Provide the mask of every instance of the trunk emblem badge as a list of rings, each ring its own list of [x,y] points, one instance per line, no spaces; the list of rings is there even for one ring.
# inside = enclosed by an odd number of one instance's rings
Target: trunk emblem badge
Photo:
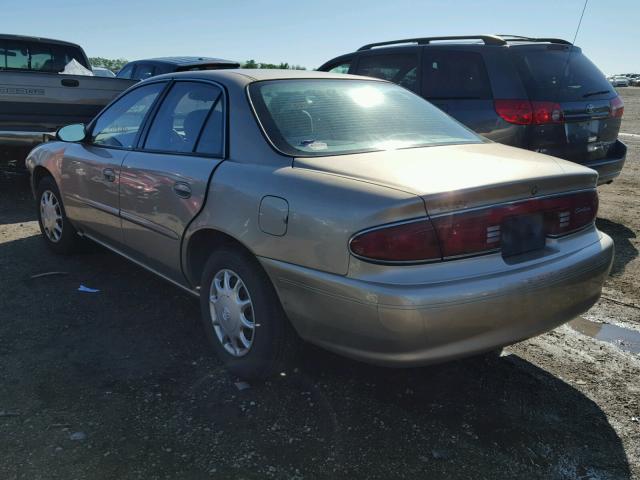
[[[587,113],[591,114],[592,113],[595,111],[594,105],[592,104],[587,104],[585,108],[586,112]]]

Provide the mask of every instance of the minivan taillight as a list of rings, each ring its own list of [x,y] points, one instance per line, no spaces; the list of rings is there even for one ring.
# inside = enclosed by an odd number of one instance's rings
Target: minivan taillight
[[[611,117],[617,118],[621,118],[623,116],[624,110],[624,104],[622,100],[619,96],[615,96],[610,102],[610,105]]]
[[[494,108],[500,117],[509,123],[521,125],[528,125],[532,124],[537,125],[556,123],[560,124],[564,122],[564,114],[560,104],[555,102],[522,100],[518,99],[496,99],[494,102]]]
[[[501,229],[505,220],[520,216],[542,213],[543,219],[544,235],[548,237],[560,237],[580,230],[594,222],[597,214],[598,206],[598,196],[596,190],[591,190],[564,195],[542,198],[534,198],[512,203],[436,216],[432,218],[380,227],[363,232],[354,236],[350,243],[351,250],[355,255],[370,260],[390,262],[419,262],[454,258],[501,250]]]

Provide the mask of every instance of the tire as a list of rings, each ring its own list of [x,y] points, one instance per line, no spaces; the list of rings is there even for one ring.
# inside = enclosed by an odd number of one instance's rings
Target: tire
[[[241,249],[230,246],[224,246],[211,255],[206,264],[202,275],[200,300],[202,322],[213,350],[231,373],[245,379],[264,379],[288,368],[298,353],[299,339],[288,320],[272,284],[266,273],[254,257]]]
[[[80,239],[76,230],[67,217],[58,187],[52,177],[48,176],[41,179],[36,188],[36,206],[39,225],[43,237],[49,248],[54,252],[58,254],[70,254],[77,250]]]

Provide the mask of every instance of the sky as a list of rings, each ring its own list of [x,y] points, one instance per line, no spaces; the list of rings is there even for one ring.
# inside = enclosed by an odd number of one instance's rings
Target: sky
[[[2,32],[62,39],[80,44],[90,57],[123,58],[130,60],[161,56],[184,55],[209,56],[242,61],[253,59],[259,62],[299,64],[311,69],[338,55],[350,52],[367,43],[408,37],[494,33],[573,39],[585,0],[421,0],[375,0],[363,1],[333,0],[295,1],[273,0],[164,0],[146,1],[124,0],[29,0],[3,6]],[[640,72],[640,0],[589,0],[576,43],[605,74]]]

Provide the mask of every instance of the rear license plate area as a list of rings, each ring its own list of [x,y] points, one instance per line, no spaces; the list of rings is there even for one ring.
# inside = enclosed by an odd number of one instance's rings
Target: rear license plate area
[[[533,214],[509,217],[503,220],[501,227],[501,248],[503,257],[508,257],[545,248],[544,219],[543,213],[538,214]]]

